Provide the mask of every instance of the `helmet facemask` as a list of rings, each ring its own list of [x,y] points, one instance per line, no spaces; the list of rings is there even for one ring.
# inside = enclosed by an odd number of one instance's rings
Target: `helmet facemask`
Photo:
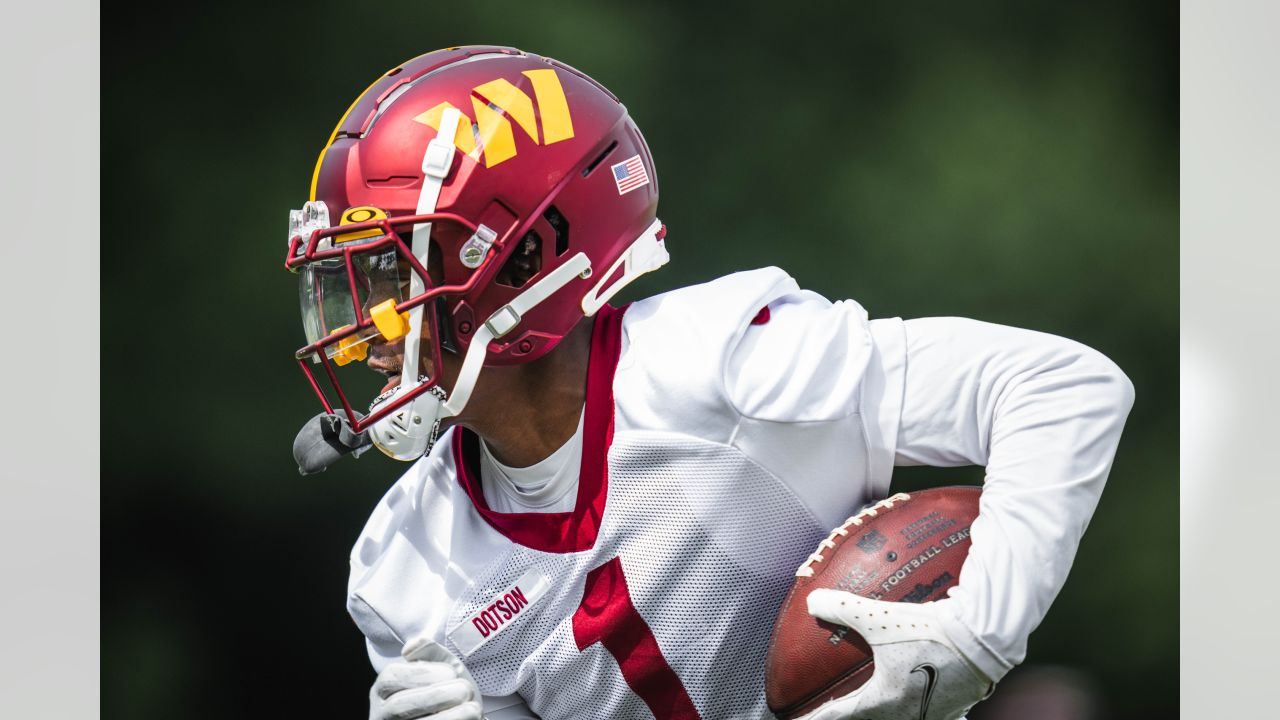
[[[362,222],[326,228],[328,212],[323,203],[313,202],[291,214],[291,235],[287,267],[298,273],[302,316],[308,344],[298,350],[295,357],[329,413],[342,409],[356,433],[369,430],[376,445],[395,459],[415,459],[429,449],[440,420],[462,410],[444,407],[447,394],[441,384],[442,352],[451,345],[439,316],[448,296],[465,293],[477,278],[491,273],[495,251],[487,246],[469,282],[455,286],[440,285],[431,278],[432,229],[490,236],[464,219],[447,213],[434,213],[391,220],[376,208],[357,208],[375,218]],[[339,368],[369,359],[371,346],[388,343],[404,343],[401,373],[378,392],[365,417],[359,417],[344,390]],[[336,404],[329,399],[322,376],[337,398]],[[404,238],[407,234],[421,249],[417,254]]]
[[[369,429],[374,444],[394,459],[412,460],[429,451],[444,417],[458,414],[470,393],[468,387],[457,406],[447,406],[447,394],[441,386],[441,340],[434,299],[465,292],[492,270],[495,233],[454,214],[434,212],[441,188],[455,161],[455,148],[452,142],[461,114],[454,108],[442,113],[442,135],[429,141],[422,161],[423,181],[415,215],[390,221],[385,211],[372,206],[346,209],[337,228],[328,227],[328,209],[323,202],[310,202],[290,214],[290,243],[286,266],[301,271],[304,326],[310,343],[297,352],[298,361],[329,413],[334,410],[305,358],[320,363],[356,433]],[[332,367],[368,357],[368,345],[380,337],[386,342],[404,342],[401,375],[398,384],[393,379],[375,399],[366,418],[357,417]],[[472,233],[469,244],[476,244],[474,272],[464,285],[434,287],[429,273],[432,226],[438,222],[459,223]],[[408,287],[404,292],[400,276],[401,260],[407,265]],[[406,244],[397,228],[411,227],[410,244]],[[424,349],[431,363],[424,374],[420,366]],[[425,322],[429,347],[421,347]]]

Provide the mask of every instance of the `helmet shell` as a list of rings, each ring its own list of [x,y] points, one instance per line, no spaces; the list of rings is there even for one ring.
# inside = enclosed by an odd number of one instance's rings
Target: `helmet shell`
[[[584,315],[582,299],[620,255],[655,220],[658,197],[656,171],[645,140],[619,100],[593,79],[562,63],[506,47],[472,46],[445,49],[419,56],[386,73],[359,96],[339,122],[319,158],[313,178],[311,200],[323,201],[337,217],[348,208],[370,206],[384,210],[392,218],[415,215],[424,177],[422,163],[427,145],[436,135],[442,108],[457,108],[463,117],[453,143],[459,152],[440,192],[435,211],[456,214],[497,231],[497,256],[483,268],[486,276],[466,292],[446,295],[442,315],[460,352],[465,352],[478,326],[543,276],[580,251],[591,259],[592,277],[575,279],[524,315],[513,330],[490,344],[486,365],[530,362],[552,349]],[[440,250],[444,285],[464,285],[477,270],[464,264],[461,253],[471,234],[460,226],[437,221],[431,236]],[[497,282],[496,272],[531,233],[540,240],[540,270],[521,288]],[[624,190],[615,179],[613,168],[635,158],[642,162],[649,182]]]

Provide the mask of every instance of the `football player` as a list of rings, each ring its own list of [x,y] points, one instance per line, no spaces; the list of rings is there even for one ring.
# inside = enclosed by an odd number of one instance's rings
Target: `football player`
[[[932,628],[876,634],[876,672],[866,687],[813,710],[811,718],[957,719],[1025,656],[1027,639],[1060,589],[1105,481],[1134,392],[1125,374],[1100,353],[1060,337],[958,318],[874,319],[854,300],[830,302],[775,268],[746,271],[620,307],[608,304],[620,288],[669,261],[653,156],[622,103],[600,84],[567,65],[508,47],[453,47],[414,58],[377,79],[346,111],[319,156],[305,206],[291,213],[286,267],[299,274],[306,344],[296,356],[326,410],[304,426],[293,450],[307,474],[371,447],[412,465],[377,506],[352,551],[347,607],[364,636],[377,677],[370,694],[371,718],[765,718],[764,660],[774,618],[800,564],[828,530],[867,503],[887,496],[894,465],[986,465],[981,508],[958,587],[927,605],[881,603],[834,591],[815,591],[807,601],[814,616],[859,628],[861,610],[890,613]],[[362,363],[387,381],[364,413],[354,407],[348,374]]]

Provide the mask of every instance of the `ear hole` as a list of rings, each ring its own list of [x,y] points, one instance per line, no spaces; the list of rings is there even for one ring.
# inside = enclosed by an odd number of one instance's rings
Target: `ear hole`
[[[529,231],[519,242],[515,249],[498,272],[495,278],[495,283],[514,288],[521,288],[540,272],[542,260],[541,253],[542,239],[535,231]]]
[[[614,141],[584,169],[581,174],[584,178],[590,175],[591,172],[608,157],[617,146],[617,141]]]
[[[551,226],[555,232],[555,252],[557,256],[561,256],[567,252],[569,245],[569,226],[568,222],[555,206],[549,206],[544,214],[544,218]]]

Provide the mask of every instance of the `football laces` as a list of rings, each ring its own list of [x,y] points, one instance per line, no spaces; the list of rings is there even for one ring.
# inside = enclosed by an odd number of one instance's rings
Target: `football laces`
[[[836,545],[836,538],[848,536],[850,527],[860,526],[865,519],[874,517],[882,510],[892,509],[895,503],[909,500],[911,495],[904,493],[898,493],[866,507],[837,527],[824,539],[820,541],[815,552],[811,553],[795,573],[796,577],[812,577],[814,573],[813,565],[824,560],[823,550],[828,549],[834,549]]]

